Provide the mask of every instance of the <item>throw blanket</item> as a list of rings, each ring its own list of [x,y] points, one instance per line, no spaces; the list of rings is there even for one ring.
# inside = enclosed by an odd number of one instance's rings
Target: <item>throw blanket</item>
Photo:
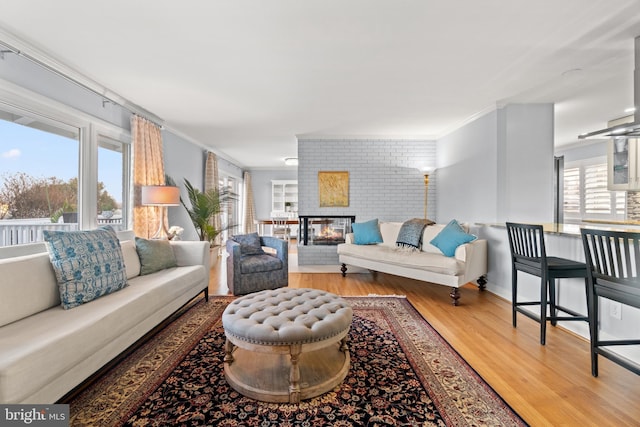
[[[434,221],[422,219],[414,218],[403,223],[397,237],[396,246],[401,247],[419,249],[424,228],[428,225],[434,224]]]

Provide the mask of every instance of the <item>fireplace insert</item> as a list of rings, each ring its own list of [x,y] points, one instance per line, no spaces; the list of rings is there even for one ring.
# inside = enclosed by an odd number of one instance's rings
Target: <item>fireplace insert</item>
[[[300,215],[299,218],[299,244],[307,246],[314,245],[337,245],[345,242],[346,234],[351,232],[351,225],[355,220],[355,216],[309,215]]]

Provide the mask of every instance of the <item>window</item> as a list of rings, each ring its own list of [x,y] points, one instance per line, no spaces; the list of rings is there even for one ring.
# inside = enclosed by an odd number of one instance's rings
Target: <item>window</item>
[[[566,222],[577,222],[584,219],[621,220],[625,218],[626,210],[626,193],[621,191],[608,191],[607,186],[607,169],[606,158],[596,158],[571,163],[566,165],[564,171],[564,186],[563,193],[564,197],[563,212]]]
[[[80,130],[66,125],[33,115],[27,115],[15,110],[6,109],[0,113],[0,246],[42,240],[42,231],[46,229],[71,230],[78,228],[78,185]]]
[[[128,194],[127,177],[129,153],[129,144],[101,135],[98,138],[98,174],[97,195],[98,199],[97,206],[97,224],[110,224],[116,230],[125,229],[128,222]]]
[[[43,241],[43,230],[70,230],[94,228],[98,225],[108,223],[119,229],[127,228],[129,221],[130,167],[129,132],[75,112],[64,106],[26,101],[24,108],[14,101],[9,105],[0,99],[0,246]]]
[[[219,180],[219,188],[226,189],[236,195],[225,206],[220,216],[222,228],[224,231],[222,237],[222,241],[225,241],[230,235],[242,233],[241,222],[241,212],[240,205],[241,195],[240,180],[222,171],[221,170]]]

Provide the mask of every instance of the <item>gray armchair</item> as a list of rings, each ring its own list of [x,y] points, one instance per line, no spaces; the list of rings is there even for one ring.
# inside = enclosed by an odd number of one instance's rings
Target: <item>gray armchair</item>
[[[276,249],[276,254],[266,253],[253,253],[256,251],[242,251],[247,247],[231,239],[227,240],[226,249],[228,254],[227,263],[227,285],[230,292],[234,295],[242,295],[268,289],[274,289],[288,286],[288,245],[286,241],[268,236],[259,237],[261,246]]]

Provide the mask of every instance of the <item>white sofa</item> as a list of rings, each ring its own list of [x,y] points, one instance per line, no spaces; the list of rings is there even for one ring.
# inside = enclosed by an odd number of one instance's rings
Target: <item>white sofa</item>
[[[421,249],[413,251],[396,247],[396,240],[403,222],[380,222],[379,226],[383,241],[382,243],[367,245],[355,245],[352,232],[346,236],[346,242],[338,245],[337,249],[343,278],[346,274],[348,265],[364,268],[371,270],[448,286],[452,287],[451,295],[453,305],[457,305],[460,297],[458,288],[470,282],[477,284],[483,290],[486,283],[487,263],[487,241],[479,239],[458,246],[453,257],[447,257],[436,247],[428,243],[446,226],[439,224],[430,225],[426,227],[423,232]]]
[[[62,308],[55,274],[44,243],[40,243],[0,248],[0,404],[21,403],[43,404],[55,402],[134,343],[178,309],[202,292],[208,299],[209,263],[209,245],[205,242],[170,242],[179,266],[140,276],[140,263],[131,231],[118,234],[126,267],[128,287],[67,310]]]

